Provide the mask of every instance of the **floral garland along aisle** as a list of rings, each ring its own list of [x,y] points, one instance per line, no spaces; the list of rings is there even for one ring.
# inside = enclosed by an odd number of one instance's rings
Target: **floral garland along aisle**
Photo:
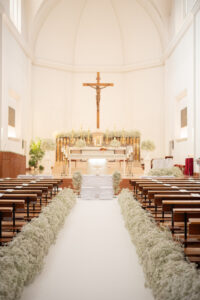
[[[126,227],[128,230],[132,241],[136,247],[137,253],[145,275],[146,282],[146,286],[152,289],[155,299],[164,300],[200,300],[200,272],[195,267],[195,265],[185,260],[183,248],[177,243],[173,241],[171,233],[164,227],[158,227],[151,214],[142,209],[140,204],[133,198],[132,193],[125,188],[120,194],[118,199],[125,222]]]
[[[57,234],[63,225],[67,215],[69,214],[76,201],[76,197],[72,189],[65,189],[56,196],[48,206],[43,209],[38,218],[34,218],[31,222],[25,225],[20,233],[6,246],[0,248],[0,300],[8,300],[19,299],[22,293],[24,286],[30,283],[41,270],[43,266],[44,257],[46,256],[51,245],[55,242]]]

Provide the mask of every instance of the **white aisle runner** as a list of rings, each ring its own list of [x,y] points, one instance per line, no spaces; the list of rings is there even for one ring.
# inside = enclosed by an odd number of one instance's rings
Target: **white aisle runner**
[[[108,199],[112,199],[113,197],[113,186],[112,175],[98,175],[100,176],[94,175],[83,175],[82,178],[81,195],[81,199],[84,200],[92,200],[99,199],[103,200]]]
[[[63,228],[59,234],[56,244],[52,246],[46,259],[46,263],[42,272],[35,280],[32,284],[26,287],[22,296],[22,300],[108,300],[154,300],[150,290],[144,288],[144,277],[142,269],[138,262],[138,258],[135,249],[125,228],[117,200],[103,201],[93,201],[78,201],[72,212],[68,217]]]

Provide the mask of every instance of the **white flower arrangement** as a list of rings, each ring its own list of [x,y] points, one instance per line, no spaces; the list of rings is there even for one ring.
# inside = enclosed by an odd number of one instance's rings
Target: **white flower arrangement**
[[[72,181],[74,187],[77,191],[79,193],[81,188],[82,178],[82,174],[80,172],[76,172],[73,174]]]
[[[125,189],[119,194],[119,202],[124,219],[132,241],[136,247],[137,252],[145,274],[146,286],[152,289],[155,299],[160,300],[186,300],[191,299],[196,300],[200,299],[200,272],[196,269],[195,265],[185,260],[183,248],[178,243],[174,241],[170,232],[164,227],[158,226],[151,215],[151,214],[142,209],[140,204],[133,198],[132,194],[129,190]]]
[[[58,194],[47,207],[43,209],[38,218],[35,218],[29,223],[23,227],[21,232],[6,246],[0,248],[0,300],[14,300],[19,299],[22,293],[24,286],[30,283],[41,270],[43,266],[43,261],[48,252],[49,248],[55,241],[56,237],[66,218],[76,201],[76,197],[71,189],[65,189]]]
[[[108,131],[104,132],[104,136],[108,136],[109,138],[120,137],[140,137],[140,135],[141,135],[139,131],[127,131],[123,130],[117,131],[112,131],[106,130]],[[75,138],[80,137],[87,138],[88,136],[88,131],[73,131],[73,130],[69,132],[61,132],[56,134],[56,136],[57,138],[62,137],[66,137]],[[92,137],[92,135],[93,134],[89,133],[89,136]]]
[[[121,144],[120,141],[118,141],[115,137],[110,143],[110,147],[120,147]]]
[[[182,170],[181,172],[180,168],[176,167],[171,167],[173,168],[165,168],[157,169],[153,169],[147,174],[150,176],[167,176],[182,177],[183,175]]]
[[[115,171],[112,176],[113,183],[114,193],[116,194],[118,193],[120,189],[119,190],[119,185],[121,181],[121,173],[119,171]]]
[[[145,141],[143,141],[141,145],[141,150],[148,151],[154,151],[155,149],[155,145],[153,141],[147,140]]]
[[[54,151],[56,146],[55,143],[55,141],[51,139],[42,139],[41,147],[43,151]]]
[[[86,147],[86,141],[82,139],[78,139],[75,144],[76,147],[81,148]]]

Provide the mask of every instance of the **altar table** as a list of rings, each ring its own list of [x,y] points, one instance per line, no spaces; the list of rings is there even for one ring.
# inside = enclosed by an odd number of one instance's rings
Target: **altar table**
[[[126,147],[115,147],[117,148],[111,147],[85,147],[81,148],[75,147],[69,147],[68,150],[67,157],[69,165],[69,175],[71,175],[71,161],[79,161],[77,160],[87,161],[92,158],[96,159],[103,158],[107,160],[108,161],[123,161],[123,174],[125,177],[126,165],[126,161],[131,153],[128,152]]]

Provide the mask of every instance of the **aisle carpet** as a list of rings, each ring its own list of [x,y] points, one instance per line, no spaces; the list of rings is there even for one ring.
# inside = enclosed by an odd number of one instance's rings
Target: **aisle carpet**
[[[67,300],[152,300],[153,298],[150,290],[144,287],[144,276],[134,247],[131,241],[127,230],[125,229],[119,206],[116,199],[113,200],[99,200],[87,201],[79,200],[68,217],[64,226],[59,235],[55,245],[52,246],[46,259],[45,267],[42,272],[35,280],[32,284],[25,288],[21,300]]]

